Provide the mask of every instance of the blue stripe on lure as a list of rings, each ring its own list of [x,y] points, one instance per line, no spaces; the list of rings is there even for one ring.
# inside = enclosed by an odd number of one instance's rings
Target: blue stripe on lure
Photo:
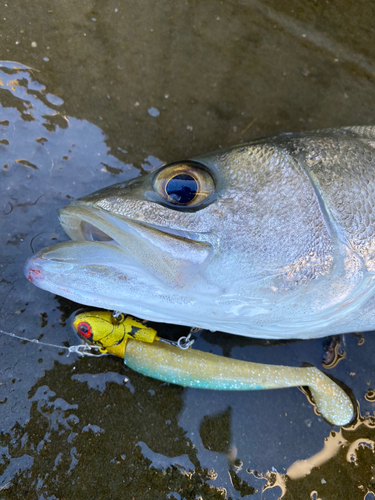
[[[155,330],[128,316],[121,315],[116,318],[110,311],[96,311],[77,314],[73,321],[73,328],[85,341],[98,347],[103,352],[107,352],[123,358],[126,365],[137,372],[156,379],[186,387],[220,390],[257,390],[283,388],[297,386],[308,386],[319,411],[325,419],[335,425],[345,425],[351,421],[354,413],[352,404],[347,394],[335,383],[315,367],[291,367],[247,362],[216,355],[193,349],[183,350],[178,347],[161,342]]]

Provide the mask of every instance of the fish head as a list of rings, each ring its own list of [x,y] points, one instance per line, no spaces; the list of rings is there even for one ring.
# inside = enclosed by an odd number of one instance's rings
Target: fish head
[[[123,311],[150,319],[168,320],[166,309],[183,307],[184,303],[191,304],[203,297],[208,288],[217,290],[212,276],[204,291],[205,273],[213,264],[222,260],[221,243],[231,237],[230,223],[227,227],[222,222],[228,207],[234,205],[233,194],[228,187],[226,178],[221,174],[219,162],[194,160],[170,164],[140,178],[110,186],[77,200],[59,211],[60,222],[72,241],[58,244],[44,249],[26,263],[25,273],[29,280],[38,286],[81,303]]]

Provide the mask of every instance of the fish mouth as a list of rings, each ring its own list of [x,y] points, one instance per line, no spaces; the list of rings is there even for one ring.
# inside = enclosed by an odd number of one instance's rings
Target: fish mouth
[[[201,241],[202,237],[199,233],[192,233],[149,224],[114,214],[99,208],[75,204],[61,209],[59,215],[61,224],[72,241],[60,243],[44,249],[27,261],[24,271],[27,278],[36,285],[51,292],[88,305],[106,305],[110,308],[119,304],[120,295],[124,293],[123,286],[125,282],[129,285],[124,297],[131,302],[133,297],[143,296],[146,301],[145,288],[148,294],[161,293],[167,289],[178,290],[189,286],[196,275],[207,265],[213,254],[213,246],[205,241]],[[143,292],[139,292],[139,288],[143,288]]]

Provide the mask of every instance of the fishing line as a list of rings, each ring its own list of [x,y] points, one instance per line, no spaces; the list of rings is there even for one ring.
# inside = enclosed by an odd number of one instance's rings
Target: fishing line
[[[63,349],[68,351],[67,356],[73,353],[83,356],[99,357],[108,355],[108,353],[99,353],[99,347],[93,346],[87,344],[75,345],[67,347],[65,346],[60,346],[48,343],[42,342],[36,339],[30,339],[19,336],[13,333],[6,332],[0,329],[0,333],[20,340],[28,342],[37,344],[43,346],[51,347],[59,349]],[[89,351],[96,351],[92,352]]]

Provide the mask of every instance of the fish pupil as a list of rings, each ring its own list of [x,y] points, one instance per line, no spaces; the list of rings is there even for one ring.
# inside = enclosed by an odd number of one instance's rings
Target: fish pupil
[[[196,180],[191,176],[187,174],[179,174],[170,179],[166,186],[166,192],[168,196],[173,203],[183,204],[187,204],[192,201],[195,197],[198,190],[198,186]]]

